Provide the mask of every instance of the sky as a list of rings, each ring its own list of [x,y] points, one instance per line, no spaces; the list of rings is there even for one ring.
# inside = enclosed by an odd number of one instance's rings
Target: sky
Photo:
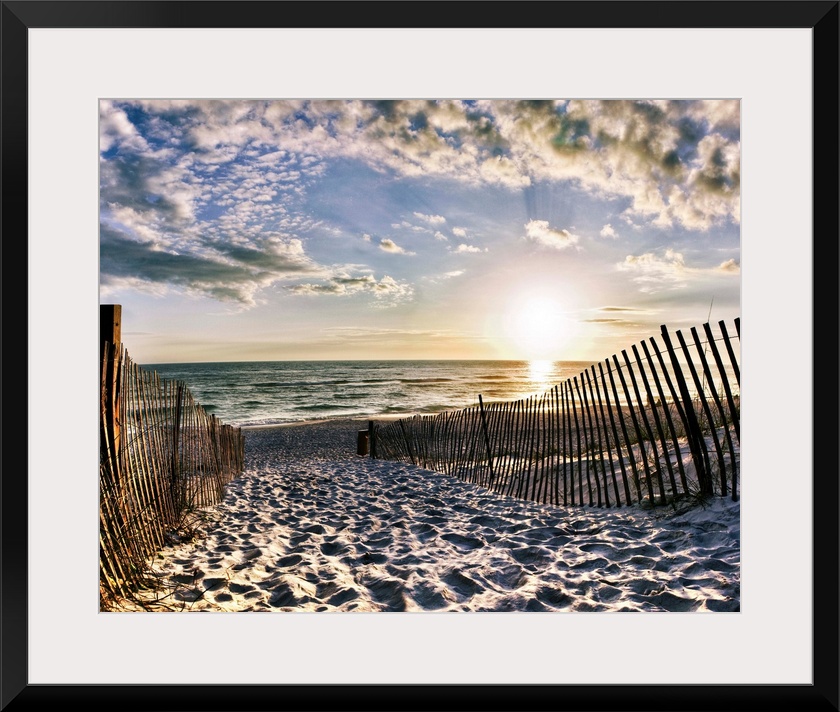
[[[122,305],[122,341],[137,363],[335,359],[483,359],[602,360],[660,331],[660,325],[678,329],[740,317],[740,103],[736,100],[190,100],[111,100],[100,100],[100,303]]]

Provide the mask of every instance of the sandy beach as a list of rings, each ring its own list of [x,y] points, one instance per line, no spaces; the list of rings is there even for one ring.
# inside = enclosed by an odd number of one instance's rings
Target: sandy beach
[[[740,606],[740,504],[721,497],[704,506],[647,510],[637,506],[612,509],[553,507],[501,496],[455,478],[410,465],[370,459],[356,454],[356,434],[368,421],[336,420],[290,426],[246,430],[246,467],[242,476],[230,484],[221,505],[195,512],[188,536],[161,551],[153,566],[159,589],[143,593],[143,604],[127,610],[184,611],[283,611],[287,612],[556,611],[738,611]]]

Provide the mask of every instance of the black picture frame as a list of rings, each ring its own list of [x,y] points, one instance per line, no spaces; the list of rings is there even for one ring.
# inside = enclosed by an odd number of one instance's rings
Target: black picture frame
[[[443,709],[520,710],[567,709],[606,710],[838,710],[838,475],[834,446],[838,431],[838,241],[838,16],[838,0],[692,1],[649,2],[596,0],[587,2],[494,3],[492,13],[482,12],[480,27],[510,27],[514,18],[539,17],[549,25],[566,28],[810,28],[813,32],[813,128],[821,147],[813,156],[813,324],[813,368],[824,396],[813,402],[814,471],[823,479],[813,502],[814,587],[813,678],[812,685],[343,685],[29,685],[27,674],[27,479],[19,474],[26,471],[27,417],[22,417],[20,386],[28,373],[27,353],[18,339],[5,349],[7,399],[16,406],[5,422],[6,447],[3,451],[2,505],[2,600],[2,680],[0,709],[16,710],[68,708],[138,710],[350,710],[439,710]],[[320,27],[328,14],[332,27],[402,27],[404,18],[431,16],[429,2],[375,3],[331,3],[328,12],[319,2],[213,1],[8,0],[2,2],[2,156],[3,314],[8,324],[19,323],[21,296],[27,294],[27,249],[19,236],[27,234],[28,175],[27,156],[27,31],[32,28],[171,28]],[[451,1],[443,14],[454,29],[469,27],[454,18],[473,18],[474,12],[459,13]],[[695,661],[703,665],[738,665],[723,649],[719,661]]]

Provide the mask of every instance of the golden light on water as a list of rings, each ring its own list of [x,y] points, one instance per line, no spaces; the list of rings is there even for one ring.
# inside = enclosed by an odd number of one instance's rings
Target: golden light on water
[[[536,391],[541,391],[546,390],[555,383],[553,377],[555,370],[555,365],[553,361],[544,359],[529,360],[529,378],[533,384],[532,388]]]

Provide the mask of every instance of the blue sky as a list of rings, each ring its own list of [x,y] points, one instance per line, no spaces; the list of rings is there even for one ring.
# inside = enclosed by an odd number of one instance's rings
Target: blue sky
[[[660,324],[683,328],[717,320],[740,316],[740,110],[739,101],[425,100],[387,101],[337,100],[104,100],[100,102],[100,301],[123,305],[123,341],[139,363],[248,360],[432,358],[603,359],[659,331]]]

